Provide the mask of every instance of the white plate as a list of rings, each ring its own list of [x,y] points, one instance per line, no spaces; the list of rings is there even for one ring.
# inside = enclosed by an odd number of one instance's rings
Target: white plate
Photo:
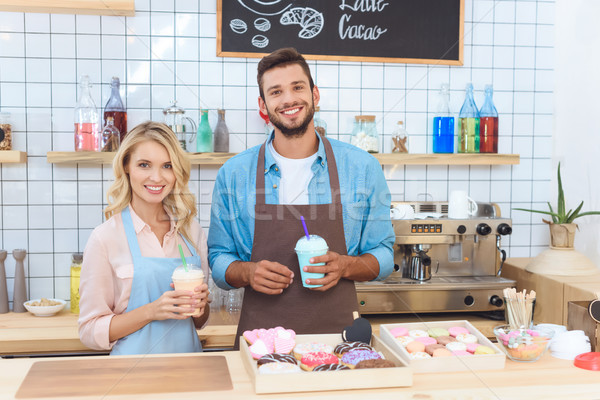
[[[54,315],[62,310],[66,306],[66,301],[59,299],[47,299],[56,302],[61,303],[56,305],[50,306],[31,306],[30,304],[37,301],[38,303],[42,299],[32,299],[24,303],[25,308],[30,312],[36,316],[45,317]]]

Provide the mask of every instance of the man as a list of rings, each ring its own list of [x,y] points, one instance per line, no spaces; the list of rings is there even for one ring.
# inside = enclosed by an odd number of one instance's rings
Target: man
[[[251,148],[230,159],[219,171],[214,187],[208,243],[210,264],[215,282],[224,289],[246,287],[237,337],[245,330],[282,326],[293,329],[298,333],[337,333],[350,324],[358,305],[353,281],[384,280],[393,270],[393,249],[394,235],[390,219],[390,194],[380,166],[375,158],[354,146],[331,139],[321,138],[314,130],[313,114],[320,98],[318,88],[314,85],[307,62],[294,48],[279,49],[263,58],[258,65],[259,110],[268,116],[275,129],[265,144]],[[311,258],[311,264],[326,263],[322,266],[299,266],[294,249],[297,240],[305,234],[299,216],[305,217],[309,233],[324,237],[329,247],[328,254]],[[308,289],[302,286],[300,268],[305,271],[326,274],[322,279],[307,279],[306,284],[323,286]]]

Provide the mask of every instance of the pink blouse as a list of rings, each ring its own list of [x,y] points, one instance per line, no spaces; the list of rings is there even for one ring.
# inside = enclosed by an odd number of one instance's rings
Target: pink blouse
[[[80,281],[80,313],[78,321],[80,341],[88,347],[99,350],[110,350],[116,342],[109,342],[109,327],[113,316],[124,313],[127,307],[130,296],[134,270],[132,260],[120,212],[93,230],[85,248]],[[186,256],[192,255],[181,236],[175,233],[174,223],[171,219],[171,229],[165,236],[162,245],[149,226],[130,207],[133,224],[142,256],[174,258],[179,257],[178,244],[181,244]],[[205,276],[208,276],[207,244],[206,235],[195,219],[190,228],[191,241],[200,257]]]

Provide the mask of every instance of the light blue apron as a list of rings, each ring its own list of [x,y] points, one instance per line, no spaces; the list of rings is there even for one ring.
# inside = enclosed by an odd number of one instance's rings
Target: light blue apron
[[[199,352],[202,348],[192,319],[191,317],[184,320],[154,320],[142,328],[118,340],[111,351],[111,355]],[[126,311],[128,312],[156,300],[165,292],[170,290],[171,276],[174,269],[181,264],[181,258],[166,258],[142,257],[129,208],[128,207],[121,212],[125,231],[133,260],[134,273],[130,297]],[[185,259],[190,263],[200,265],[200,259],[195,250],[185,238],[183,238],[192,256]]]

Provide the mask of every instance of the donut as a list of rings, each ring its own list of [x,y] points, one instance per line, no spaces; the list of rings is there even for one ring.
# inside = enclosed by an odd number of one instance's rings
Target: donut
[[[445,357],[452,356],[453,354],[452,352],[445,348],[438,348],[432,353],[432,357]]]
[[[431,358],[431,357],[428,353],[424,352],[417,352],[415,353],[411,353],[410,355],[411,359],[424,359]]]
[[[454,337],[450,336],[438,336],[436,339],[439,344],[446,345],[449,343],[454,342],[456,342],[456,340]]]
[[[324,352],[310,352],[304,354],[301,359],[301,369],[308,371],[312,371],[314,367],[323,364],[334,364],[339,363],[339,359],[334,355],[330,353]]]
[[[262,18],[257,18],[254,22],[254,27],[258,30],[264,32],[268,31],[271,27],[271,25],[270,21],[265,18],[260,17]]]
[[[404,327],[397,327],[390,330],[390,333],[393,337],[406,336],[408,335],[408,329]]]
[[[264,355],[257,360],[257,365],[261,365],[274,362],[284,362],[288,363],[297,364],[297,361],[295,357],[289,354],[273,353]]]
[[[474,353],[476,355],[480,355],[493,354],[497,353],[493,349],[489,347],[484,345],[481,345],[477,347]]]
[[[454,326],[456,327],[452,327],[448,328],[448,333],[449,331],[450,336],[455,337],[460,334],[465,334],[470,332],[466,329],[466,328],[458,326]]]
[[[426,345],[435,344],[437,343],[437,340],[432,337],[418,337],[414,340],[417,341],[421,342]]]
[[[467,344],[470,343],[477,343],[478,341],[477,337],[475,335],[468,333],[462,333],[464,334],[460,334],[456,335],[456,340]]]
[[[270,363],[261,365],[258,369],[258,374],[276,374],[289,373],[293,373],[302,372],[299,366],[295,364],[286,363],[278,362]]]
[[[439,348],[445,349],[445,346],[438,343],[434,344],[426,345],[425,348],[425,352],[426,352],[431,355],[433,355],[433,352],[437,349],[441,349]]]
[[[333,371],[342,370],[349,370],[350,368],[345,365],[336,363],[335,364],[329,363],[331,364],[322,364],[317,366],[313,368],[313,372]]]
[[[399,343],[401,345],[405,348],[407,344],[415,340],[413,338],[409,336],[400,336],[395,338]]]
[[[443,328],[432,328],[428,330],[429,337],[436,338],[439,336],[450,336],[449,331]]]
[[[364,350],[355,350],[348,352],[343,355],[341,360],[343,364],[348,366],[353,369],[358,362],[365,360],[377,359],[382,358],[380,354],[376,351]]]
[[[295,346],[293,350],[294,357],[301,361],[303,355],[307,353],[314,352],[318,352],[333,353],[333,347],[329,345],[323,343],[315,342],[308,342],[304,343],[300,343]]]
[[[393,368],[397,366],[391,361],[383,359],[372,359],[370,360],[364,360],[357,363],[355,367],[356,369],[377,368]]]
[[[414,329],[416,330],[410,330],[409,332],[409,336],[413,338],[422,337],[427,337],[429,336],[426,331],[422,330]]]
[[[455,341],[457,342],[451,342],[447,344],[446,343],[446,348],[454,353],[454,352],[461,351],[465,351],[466,353],[466,344],[461,342]]]
[[[353,342],[344,342],[337,345],[334,349],[334,354],[340,357],[344,354],[349,351],[356,350],[374,350],[371,346],[367,344],[362,342],[355,341]]]
[[[425,351],[425,344],[416,340],[406,344],[408,345],[404,348],[410,353],[422,352]]]

